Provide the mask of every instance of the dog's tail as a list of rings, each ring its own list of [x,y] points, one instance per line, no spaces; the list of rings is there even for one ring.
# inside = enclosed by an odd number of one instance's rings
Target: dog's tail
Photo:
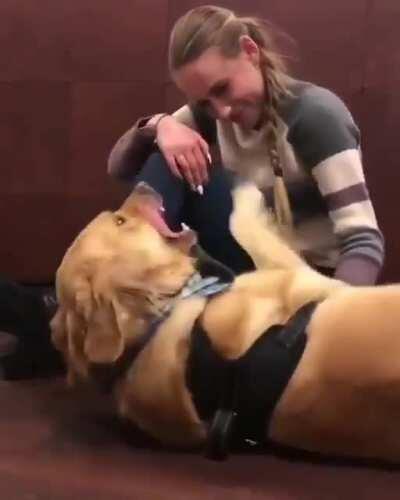
[[[233,204],[234,208],[230,220],[230,230],[236,240],[250,256],[258,269],[292,269],[307,266],[305,262],[290,246],[283,236],[279,235],[279,230],[272,214],[266,207],[264,202],[264,198],[262,194],[255,185],[248,183],[238,186],[233,192]]]

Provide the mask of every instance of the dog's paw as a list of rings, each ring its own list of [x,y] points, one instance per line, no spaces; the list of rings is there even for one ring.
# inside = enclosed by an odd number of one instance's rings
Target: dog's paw
[[[234,213],[239,214],[243,214],[247,215],[254,214],[258,214],[261,210],[265,208],[264,199],[262,192],[258,189],[256,185],[248,182],[241,184],[234,189],[232,194],[233,200]]]
[[[264,197],[261,191],[253,184],[246,183],[236,187],[232,194],[233,198],[233,211],[230,220],[230,228],[231,232],[237,241],[243,246],[251,236],[252,232],[261,227],[265,230],[267,229],[275,231],[276,227],[276,222],[273,212],[266,207]]]

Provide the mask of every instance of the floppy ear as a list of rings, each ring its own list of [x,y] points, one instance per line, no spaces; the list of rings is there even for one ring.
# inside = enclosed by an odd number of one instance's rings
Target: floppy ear
[[[84,352],[90,362],[97,363],[111,363],[117,360],[123,353],[125,344],[123,334],[120,330],[112,302],[104,301],[93,310],[88,323],[84,343]]]
[[[140,301],[135,293],[126,288],[126,289],[117,291],[114,299],[112,303],[113,306],[118,327],[123,336],[125,343],[132,344],[143,335],[144,335],[147,329],[148,323],[146,319],[146,315],[143,311],[143,307],[140,306]]]
[[[67,354],[68,348],[68,338],[66,328],[65,313],[64,309],[60,306],[57,310],[50,323],[51,335],[51,340],[56,349],[61,352],[64,356]]]
[[[67,364],[68,371],[67,378],[70,384],[74,383],[76,373],[86,378],[88,375],[88,364],[85,356],[83,352],[83,340],[85,333],[85,320],[75,312],[70,309],[66,309],[60,305],[57,311],[51,322],[51,338],[54,345],[62,354]]]

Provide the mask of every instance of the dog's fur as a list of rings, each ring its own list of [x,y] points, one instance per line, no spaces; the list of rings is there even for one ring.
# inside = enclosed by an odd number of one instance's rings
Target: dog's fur
[[[257,270],[238,277],[228,291],[206,302],[202,297],[176,301],[172,312],[116,385],[114,390],[119,413],[164,443],[185,446],[202,444],[207,431],[197,414],[185,382],[185,370],[193,323],[199,318],[216,351],[228,359],[239,358],[267,328],[277,323],[283,323],[308,301],[320,301],[307,328],[308,342],[299,364],[275,409],[266,436],[284,444],[325,453],[400,461],[400,285],[356,288],[326,277],[311,269],[278,233],[269,214],[264,207],[261,193],[252,185],[245,185],[234,191],[234,210],[231,220],[231,229],[235,238],[254,260]],[[57,273],[57,290],[60,306],[52,324],[54,344],[63,352],[68,365],[70,378],[90,378],[93,364],[111,365],[118,361],[127,348],[139,342],[151,321],[160,314],[161,307],[172,302],[171,296],[182,288],[194,270],[194,260],[189,253],[194,234],[186,232],[174,239],[165,238],[146,220],[140,208],[147,198],[142,192],[134,192],[118,212],[103,212],[80,234],[67,252]]]

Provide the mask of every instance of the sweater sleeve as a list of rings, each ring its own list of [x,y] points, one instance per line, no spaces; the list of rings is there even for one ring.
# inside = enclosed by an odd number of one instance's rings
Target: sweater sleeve
[[[340,258],[335,273],[336,277],[355,285],[367,285],[375,283],[383,263],[384,253],[384,242],[382,234],[378,227],[374,209],[371,202],[364,174],[360,150],[360,133],[344,103],[335,95],[328,90],[317,87],[313,91],[302,98],[295,121],[288,137],[298,157],[305,167],[312,175],[326,203],[335,233],[339,241]]]
[[[108,160],[108,174],[121,180],[128,180],[133,178],[138,172],[143,164],[155,148],[156,131],[155,126],[147,125],[152,116],[149,116],[141,118],[127,131],[117,140],[110,153]],[[196,128],[192,113],[189,106],[185,105],[172,114],[178,121],[192,128]]]

